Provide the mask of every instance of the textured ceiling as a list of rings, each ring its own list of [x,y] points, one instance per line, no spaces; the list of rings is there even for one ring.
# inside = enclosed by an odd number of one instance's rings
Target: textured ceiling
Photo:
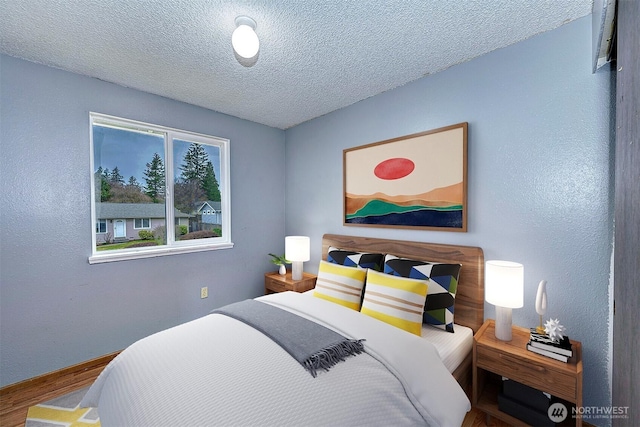
[[[278,128],[285,129],[502,47],[515,43],[591,13],[592,0],[187,0],[0,0],[0,48],[2,53],[149,92]],[[256,20],[261,46],[257,61],[253,65],[239,63],[231,47],[230,39],[237,15],[247,15]]]

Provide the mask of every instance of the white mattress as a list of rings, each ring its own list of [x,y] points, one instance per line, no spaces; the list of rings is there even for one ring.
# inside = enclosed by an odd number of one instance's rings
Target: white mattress
[[[422,338],[432,343],[436,348],[446,368],[452,373],[472,351],[473,337],[473,329],[456,324],[454,324],[454,333],[447,332],[443,330],[427,325],[423,325],[422,330]]]

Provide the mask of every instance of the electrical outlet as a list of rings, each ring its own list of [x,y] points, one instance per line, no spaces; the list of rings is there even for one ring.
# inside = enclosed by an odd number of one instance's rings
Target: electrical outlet
[[[201,289],[201,293],[200,295],[201,299],[208,298],[208,287],[202,287]]]

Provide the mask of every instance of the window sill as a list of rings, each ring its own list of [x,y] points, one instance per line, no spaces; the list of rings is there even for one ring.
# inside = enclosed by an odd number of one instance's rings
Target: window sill
[[[185,247],[165,247],[154,249],[146,248],[143,250],[120,251],[116,253],[101,253],[90,256],[88,259],[89,264],[96,264],[119,261],[148,258],[179,254],[193,253],[198,252],[233,248],[234,244],[231,242],[207,244]]]

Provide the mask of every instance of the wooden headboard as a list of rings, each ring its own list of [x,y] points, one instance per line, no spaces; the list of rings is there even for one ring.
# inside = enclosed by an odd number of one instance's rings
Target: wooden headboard
[[[476,247],[438,244],[419,242],[338,235],[324,234],[322,244],[322,258],[326,260],[329,246],[352,251],[391,254],[401,257],[419,260],[446,263],[458,263],[462,265],[455,301],[455,323],[469,327],[476,333],[484,321],[484,258],[483,249]]]

